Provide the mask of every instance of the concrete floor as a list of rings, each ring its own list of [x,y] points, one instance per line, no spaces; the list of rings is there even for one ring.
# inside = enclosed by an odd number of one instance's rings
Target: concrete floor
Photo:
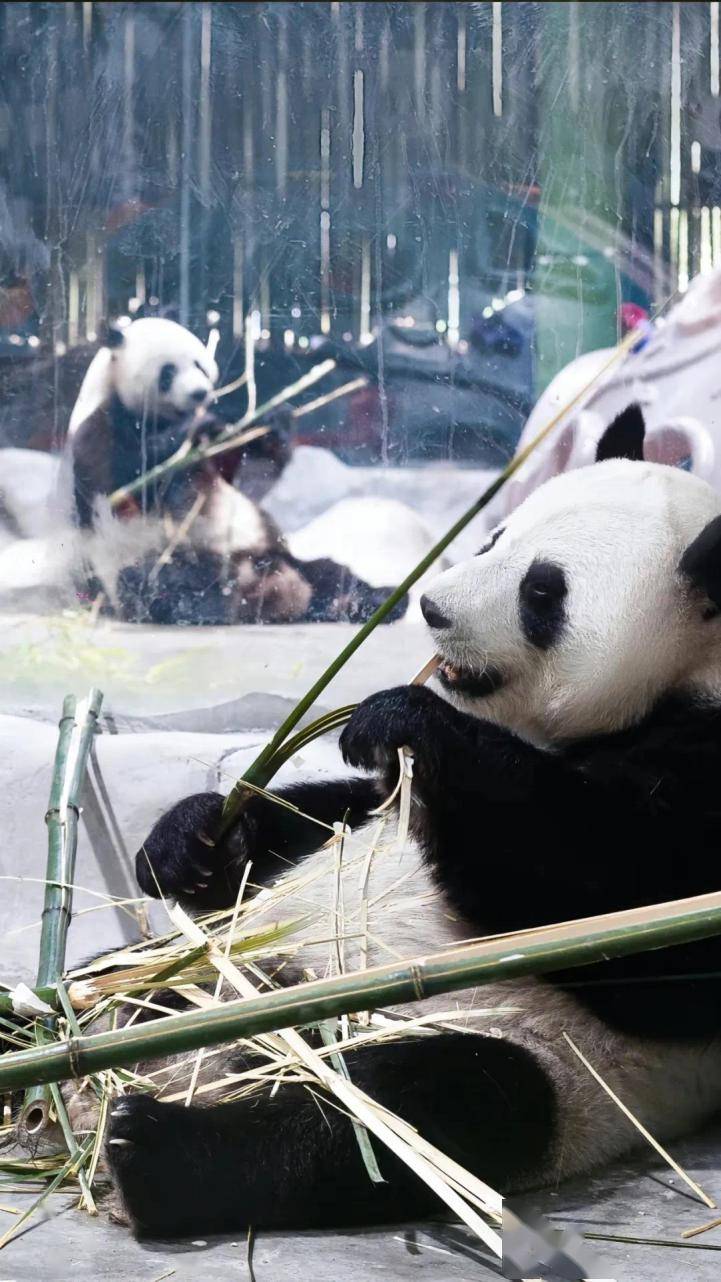
[[[251,1274],[246,1240],[235,1236],[177,1243],[136,1242],[121,1228],[74,1209],[74,1199],[57,1194],[0,1255],[0,1282],[69,1282],[158,1282],[166,1277],[176,1282],[297,1282],[312,1276],[315,1282],[363,1282],[375,1278],[398,1282],[408,1279],[432,1279],[437,1282],[485,1282],[502,1276],[499,1265],[464,1227],[444,1222],[347,1232],[258,1233],[253,1248]],[[649,1239],[650,1244],[601,1241],[590,1243],[605,1282],[717,1282],[721,1272],[721,1227],[684,1243],[681,1232],[715,1217],[654,1154],[640,1153],[636,1159],[600,1172],[593,1178],[570,1182],[559,1189],[525,1197],[519,1204],[531,1214],[544,1213],[553,1226],[582,1233]],[[721,1202],[721,1130],[721,1126],[706,1134],[673,1145],[673,1155],[710,1195]],[[0,1204],[21,1210],[32,1198],[0,1190]],[[4,1232],[14,1218],[0,1210],[0,1231]]]
[[[91,890],[123,894],[132,889],[131,855],[157,815],[181,794],[213,786],[227,787],[255,754],[267,735],[353,631],[340,626],[222,630],[151,630],[103,624],[94,632],[75,618],[48,622],[18,615],[0,619],[0,671],[4,715],[0,715],[0,878],[0,910],[0,979],[32,978],[36,961],[41,888],[34,880],[44,874],[46,841],[43,823],[61,699],[71,689],[81,696],[93,682],[106,692],[103,734],[97,742],[84,803],[76,881]],[[669,1246],[599,1242],[594,1247],[605,1278],[628,1282],[700,1282],[721,1277],[721,1229],[682,1244],[680,1231],[713,1218],[650,1150],[635,1161],[527,1199],[530,1209],[547,1214],[555,1225],[591,1232],[673,1242]],[[66,1195],[53,1195],[20,1236],[0,1253],[0,1282],[42,1278],[50,1282],[158,1282],[167,1277],[177,1282],[251,1280],[245,1241],[216,1238],[204,1243],[135,1243],[124,1230],[75,1210]],[[259,1234],[252,1259],[256,1282],[295,1282],[312,1274],[316,1282],[377,1278],[491,1279],[501,1271],[465,1229],[440,1223],[357,1233]],[[348,666],[323,698],[324,707],[338,706],[376,689],[407,680],[429,654],[422,628],[401,623],[379,631]],[[80,891],[69,945],[71,960],[128,937],[134,925],[114,909],[87,913],[98,901]],[[675,1158],[721,1203],[721,1128],[672,1146]],[[339,768],[335,744],[321,741],[285,770],[293,776]],[[22,1209],[30,1199],[0,1187],[0,1205]],[[0,1208],[0,1234],[14,1218]]]

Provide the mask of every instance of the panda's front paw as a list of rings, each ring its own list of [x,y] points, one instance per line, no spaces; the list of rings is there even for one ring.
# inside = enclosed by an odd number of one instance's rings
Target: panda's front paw
[[[374,694],[358,705],[340,738],[340,747],[344,760],[351,766],[367,770],[385,769],[394,761],[399,748],[407,747],[427,765],[437,756],[434,728],[442,702],[435,694],[421,686],[402,686]]]
[[[158,820],[136,856],[136,875],[143,893],[156,898],[162,896],[187,901],[189,906],[203,911],[226,907],[233,902],[244,864],[250,856],[252,843],[252,822],[244,815],[222,841],[213,840],[221,824],[224,798],[218,793],[200,793],[183,799]]]

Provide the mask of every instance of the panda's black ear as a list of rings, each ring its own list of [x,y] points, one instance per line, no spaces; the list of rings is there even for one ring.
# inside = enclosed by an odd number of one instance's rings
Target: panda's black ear
[[[692,587],[703,593],[713,604],[715,608],[714,613],[721,609],[721,515],[709,522],[683,554],[679,563],[679,571],[688,580]]]
[[[124,342],[124,328],[114,323],[108,323],[102,327],[100,336],[102,345],[112,349],[120,347]]]
[[[645,430],[645,425],[641,407],[635,403],[630,405],[617,416],[605,431],[598,442],[596,453],[596,461],[621,458],[636,461],[643,461],[643,445]]]

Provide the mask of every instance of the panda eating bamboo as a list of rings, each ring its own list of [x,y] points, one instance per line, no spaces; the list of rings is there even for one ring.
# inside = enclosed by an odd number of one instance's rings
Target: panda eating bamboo
[[[259,900],[256,924],[277,924],[280,901],[289,919],[329,912],[342,894],[346,915],[344,967],[411,958],[475,936],[506,932],[718,890],[721,840],[721,501],[705,482],[679,470],[643,462],[641,412],[632,406],[606,431],[596,465],[555,478],[530,495],[474,558],[446,571],[427,590],[422,607],[441,661],[438,691],[412,686],[383,691],[361,702],[340,738],[344,759],[357,773],[333,782],[308,782],[278,791],[298,811],[255,797],[225,840],[211,847],[202,837],[219,824],[223,798],[211,793],[186,797],[157,822],[136,859],[140,886],[203,912],[233,905],[249,859],[253,886],[275,886],[271,907]],[[705,1121],[721,1103],[721,940],[711,939],[519,982],[514,980],[402,1008],[394,1014],[438,1013],[439,1025],[412,1036],[365,1045],[345,1055],[352,1080],[454,1159],[504,1193],[555,1182],[627,1153],[638,1135],[568,1048],[565,1032],[630,1109],[659,1139],[673,1137]],[[392,1153],[376,1152],[384,1183],[370,1181],[350,1119],[332,1101],[298,1081],[210,1107],[131,1093],[111,1104],[107,1151],[123,1214],[141,1234],[170,1235],[257,1226],[323,1226],[420,1216],[434,1209],[429,1190]],[[345,855],[341,873],[316,824],[346,819],[357,837],[395,781],[398,749],[407,744],[415,758],[410,839],[402,850],[390,845],[371,860],[364,895],[367,924],[359,929],[359,867]],[[282,984],[328,968],[328,933],[315,920],[299,930],[295,960],[277,972]],[[247,1048],[215,1054],[213,1076],[248,1067]]]
[[[268,435],[192,470],[163,477],[124,506],[124,514],[137,518],[120,524],[111,514],[107,497],[169,458],[186,443],[215,433],[225,426],[209,412],[218,375],[217,364],[196,336],[172,320],[150,316],[110,330],[87,370],[69,421],[68,442],[77,523],[86,532],[85,553],[93,595],[102,590],[116,613],[129,622],[206,624],[318,621],[365,621],[396,586],[372,586],[330,557],[303,559],[293,556],[276,524],[241,487],[251,478],[258,493],[259,476],[269,485],[279,476],[291,453],[288,430],[271,423]],[[388,617],[395,620],[406,611],[404,599]]]

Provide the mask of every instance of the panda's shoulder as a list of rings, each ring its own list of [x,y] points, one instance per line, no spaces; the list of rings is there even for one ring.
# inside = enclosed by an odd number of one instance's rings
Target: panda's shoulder
[[[587,775],[602,781],[623,777],[627,782],[642,781],[652,776],[664,779],[666,787],[674,782],[685,785],[703,786],[706,776],[717,777],[721,762],[721,702],[683,694],[663,699],[639,722],[623,730],[604,735],[597,735],[564,746],[564,752],[568,761]]]
[[[127,407],[123,399],[123,391],[122,382],[115,382],[110,397],[105,407],[105,412],[115,434],[125,428],[135,428],[137,421],[137,415]]]
[[[101,455],[108,450],[113,438],[114,423],[109,403],[105,403],[99,406],[82,421],[73,433],[70,439],[73,451],[76,456],[81,455],[85,457],[96,454]]]

